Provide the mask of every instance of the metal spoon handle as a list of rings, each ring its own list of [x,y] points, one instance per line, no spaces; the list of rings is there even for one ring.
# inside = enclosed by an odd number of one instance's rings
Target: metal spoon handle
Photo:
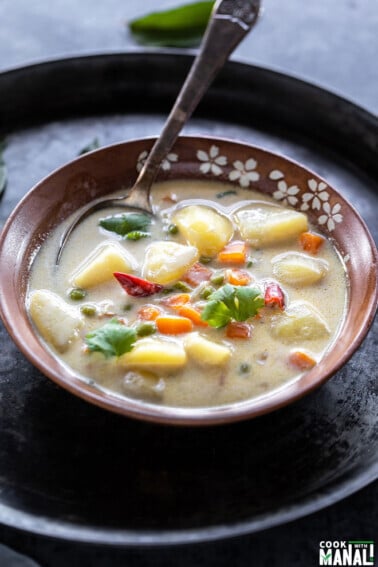
[[[156,177],[161,163],[169,152],[183,127],[197,106],[207,89],[234,49],[252,28],[257,20],[260,6],[260,0],[218,0],[215,5],[198,54],[159,137],[154,144],[133,188],[127,199],[129,205],[151,210],[149,198],[150,188]]]

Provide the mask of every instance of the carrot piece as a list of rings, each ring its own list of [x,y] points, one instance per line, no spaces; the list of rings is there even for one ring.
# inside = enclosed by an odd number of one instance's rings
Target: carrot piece
[[[249,284],[252,280],[252,278],[249,273],[243,270],[235,269],[230,269],[226,270],[226,280],[231,284],[237,286],[244,286]]]
[[[194,325],[206,327],[209,326],[207,322],[201,319],[201,312],[194,307],[190,305],[186,304],[188,305],[184,305],[178,309],[178,314],[189,319],[193,322]]]
[[[162,304],[175,310],[179,309],[181,306],[189,302],[190,300],[190,295],[187,293],[179,293],[181,294],[176,294],[161,300],[161,304]]]
[[[246,262],[247,258],[248,246],[246,242],[242,241],[233,241],[226,245],[219,253],[217,257],[217,260],[222,263],[242,264]]]
[[[138,310],[138,317],[143,320],[150,321],[156,320],[154,319],[161,314],[161,310],[157,307],[153,305],[145,305]]]
[[[237,322],[231,322],[227,325],[226,332],[227,337],[232,338],[241,338],[246,339],[251,337],[252,331],[251,326],[245,323]]]
[[[309,232],[304,232],[300,235],[299,240],[300,244],[304,250],[314,255],[318,253],[319,248],[321,247],[324,242],[325,238],[317,234]]]
[[[192,286],[196,286],[204,281],[208,281],[211,277],[213,273],[210,269],[197,262],[188,270],[182,279],[187,283]]]
[[[289,363],[301,370],[308,370],[316,365],[316,360],[308,354],[302,351],[293,351],[289,356]]]
[[[167,334],[177,334],[186,333],[192,331],[193,327],[193,323],[188,317],[162,315],[157,317],[155,321],[158,329],[160,333]]]

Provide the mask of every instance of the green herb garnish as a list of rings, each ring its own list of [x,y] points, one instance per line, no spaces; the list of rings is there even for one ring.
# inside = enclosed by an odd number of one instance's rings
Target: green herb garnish
[[[0,144],[0,196],[2,195],[6,187],[7,183],[7,168],[3,157],[3,153],[5,149],[6,145],[5,141],[1,139]]]
[[[100,352],[107,358],[114,356],[118,357],[127,352],[131,351],[137,338],[137,334],[135,329],[128,327],[120,323],[116,318],[112,318],[108,323],[92,332],[88,333],[85,338],[85,341],[88,347],[91,352]]]
[[[140,43],[147,45],[173,47],[189,47],[198,45],[206,28],[214,3],[214,1],[201,1],[188,4],[171,9],[151,13],[143,17],[131,21],[128,25],[136,40]]]
[[[255,316],[260,308],[265,304],[264,300],[259,289],[245,286],[234,286],[227,284],[209,296],[209,301],[202,312],[201,318],[215,328],[222,328],[233,320],[240,322],[245,321],[249,318]]]
[[[151,225],[151,217],[143,213],[122,213],[124,214],[109,216],[99,220],[99,225],[106,230],[113,232],[121,236],[135,240],[150,235],[146,229]]]
[[[237,192],[234,190],[229,190],[215,194],[218,199],[221,199],[227,196],[233,195],[237,195]]]
[[[239,373],[241,374],[245,374],[250,372],[251,368],[250,364],[244,362],[240,364],[239,369]]]
[[[84,147],[79,151],[78,156],[82,155],[91,151],[98,149],[100,146],[98,138],[96,136],[90,143]]]

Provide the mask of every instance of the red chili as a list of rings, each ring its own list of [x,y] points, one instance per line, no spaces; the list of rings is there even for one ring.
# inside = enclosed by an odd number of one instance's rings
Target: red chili
[[[159,292],[163,289],[162,285],[154,283],[132,275],[118,272],[116,272],[112,275],[114,275],[122,287],[129,295],[137,297],[146,297],[154,294]]]
[[[273,307],[278,307],[281,309],[283,309],[285,305],[285,299],[284,294],[281,288],[278,284],[274,283],[270,283],[266,288],[264,298],[266,306]]]

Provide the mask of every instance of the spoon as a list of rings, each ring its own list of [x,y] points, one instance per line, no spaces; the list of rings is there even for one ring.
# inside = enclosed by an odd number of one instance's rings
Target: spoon
[[[154,144],[135,183],[127,195],[115,198],[102,197],[91,202],[79,212],[77,216],[64,232],[61,238],[55,264],[59,264],[63,250],[73,230],[86,218],[97,210],[108,207],[118,207],[141,211],[153,216],[153,211],[150,199],[151,186],[155,180],[162,162],[172,147],[178,136],[216,75],[223,66],[232,52],[254,25],[258,17],[260,6],[260,0],[218,0],[215,5],[199,50],[184,84],[168,117],[160,135]]]

